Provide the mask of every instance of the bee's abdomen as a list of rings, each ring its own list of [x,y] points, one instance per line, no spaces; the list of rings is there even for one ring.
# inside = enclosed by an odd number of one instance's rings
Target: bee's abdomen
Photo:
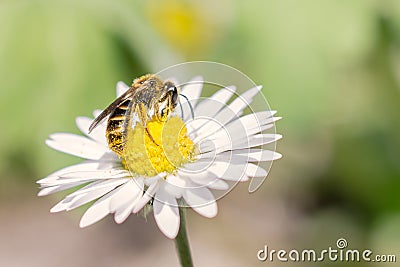
[[[106,133],[106,137],[108,144],[109,148],[122,158],[125,142],[125,121],[127,114],[127,112],[131,99],[127,99],[127,100],[123,102],[120,106],[118,106],[110,116],[107,123]]]

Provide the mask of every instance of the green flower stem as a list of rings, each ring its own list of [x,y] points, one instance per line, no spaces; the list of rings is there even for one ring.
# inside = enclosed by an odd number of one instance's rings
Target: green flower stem
[[[193,267],[193,264],[191,256],[190,247],[188,240],[187,232],[186,227],[185,213],[184,208],[180,207],[179,206],[180,222],[180,226],[178,234],[176,238],[175,237],[175,242],[178,253],[179,259],[182,267]]]

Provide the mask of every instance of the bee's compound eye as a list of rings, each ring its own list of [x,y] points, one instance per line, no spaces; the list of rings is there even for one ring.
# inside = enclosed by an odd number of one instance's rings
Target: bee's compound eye
[[[178,91],[176,87],[175,86],[172,92],[172,103],[176,104],[178,100]]]

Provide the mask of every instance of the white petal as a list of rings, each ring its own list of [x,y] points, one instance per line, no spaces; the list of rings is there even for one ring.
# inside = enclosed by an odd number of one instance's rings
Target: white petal
[[[126,179],[120,179],[116,181],[111,180],[109,181],[100,181],[98,188],[96,189],[91,190],[86,193],[75,195],[77,196],[72,196],[73,199],[70,204],[66,209],[68,211],[83,205],[104,195],[112,191],[121,184],[126,183]]]
[[[200,161],[214,160],[215,161],[229,162],[235,164],[244,164],[248,162],[253,162],[272,161],[278,159],[282,157],[282,155],[276,152],[268,150],[258,149],[245,149],[241,150],[237,150],[242,152],[236,152],[236,150],[223,152],[215,156],[213,153],[207,153],[201,156]]]
[[[60,179],[58,180],[61,181],[67,179],[79,179],[83,180],[88,179],[110,179],[117,178],[130,177],[131,175],[129,171],[122,169],[110,169],[106,170],[84,171],[71,172],[61,175],[59,175]]]
[[[251,136],[245,138],[234,140],[228,138],[222,139],[224,138],[219,138],[212,140],[207,140],[207,142],[203,142],[200,148],[201,153],[205,153],[213,151],[216,154],[231,150],[242,149],[260,146],[263,145],[275,142],[283,137],[278,134],[258,134]]]
[[[217,177],[216,175],[208,171],[201,172],[197,173],[185,173],[184,170],[183,170],[178,172],[178,176],[181,176],[187,179],[189,179],[193,182],[198,185],[205,186],[215,189],[221,190],[229,188],[228,187],[228,185]]]
[[[265,125],[257,125],[257,120],[253,117],[248,117],[247,121],[236,120],[225,127],[220,126],[218,130],[213,133],[207,132],[212,129],[205,128],[201,130],[201,134],[198,135],[194,140],[195,143],[206,143],[207,140],[207,146],[201,146],[201,151],[209,151],[213,149],[217,143],[218,147],[224,147],[224,150],[228,150],[235,149],[235,145],[241,145],[245,144],[249,140],[250,144],[252,141],[252,139],[261,137],[261,135],[255,135],[255,134],[270,128],[274,126],[271,122],[280,119],[275,117],[264,120]],[[265,134],[264,137],[273,136],[270,134]],[[255,120],[250,121],[251,118]]]
[[[116,211],[114,215],[114,221],[119,224],[123,223],[129,216],[132,212],[133,209],[137,202],[137,197],[136,199],[132,199],[132,200],[120,206]]]
[[[282,138],[282,135],[278,134],[260,134],[249,137],[249,140],[245,140],[241,142],[237,142],[233,144],[233,149],[241,149],[259,146],[275,142]]]
[[[111,191],[117,186],[120,185],[115,183],[107,181],[104,181],[104,183],[107,183],[107,186],[99,188],[99,189],[87,192],[87,193],[80,194],[78,195],[68,196],[63,200],[55,205],[51,210],[51,212],[58,212],[64,210],[71,210],[75,208],[85,204],[91,201],[101,197],[105,194]],[[103,183],[101,182],[96,182],[96,184]],[[89,184],[87,187],[90,186]]]
[[[211,192],[206,188],[202,187],[198,187],[200,188],[195,188],[189,189],[184,191],[183,196],[183,197],[188,205],[192,207],[195,211],[199,213],[199,214],[209,218],[215,217],[217,213],[217,205],[215,201],[215,199]]]
[[[76,119],[76,123],[80,131],[90,138],[94,140],[103,145],[107,146],[106,135],[106,128],[104,124],[100,124],[94,129],[92,131],[89,135],[88,131],[89,127],[93,121],[94,120],[87,117],[77,117]]]
[[[198,144],[199,148],[202,153],[212,151],[216,151],[217,153],[221,152],[216,148],[220,147],[225,149],[226,150],[231,150],[233,144],[235,140],[233,139],[235,138],[234,133],[230,133],[222,130],[217,133],[212,134],[205,138],[199,137],[194,139],[193,141],[197,144]],[[240,141],[248,139],[246,135],[245,135],[238,133],[240,140]],[[198,138],[203,138],[200,140]],[[228,147],[231,149],[226,149]],[[204,134],[204,129],[203,132]]]
[[[194,78],[185,85],[180,94],[185,96],[189,99],[188,100],[182,96],[179,99],[183,114],[182,115],[182,116],[185,122],[186,121],[192,118],[192,113],[191,106],[195,108],[196,104],[200,97],[203,85],[203,78],[199,76]]]
[[[168,175],[166,179],[166,183],[164,185],[166,191],[170,194],[176,197],[176,198],[180,198],[182,195],[182,193],[187,186],[187,181],[181,177],[174,175]]]
[[[111,212],[116,212],[115,220],[118,224],[124,221],[132,210],[133,206],[129,212],[126,211],[130,205],[127,203],[131,204],[137,202],[139,194],[143,193],[143,179],[130,179],[126,184],[122,186],[121,190],[116,194],[115,194],[111,200],[110,207]],[[126,212],[128,215],[125,216]]]
[[[237,121],[232,122],[228,124],[228,126],[234,123],[238,123],[242,124],[244,128],[249,128],[261,125],[267,124],[272,122],[271,119],[277,112],[278,111],[258,111],[260,112],[256,112],[243,116]]]
[[[234,181],[247,181],[248,179],[245,172],[245,165],[237,165],[231,164],[228,162],[214,162],[214,164],[213,165],[209,167],[208,171],[212,172],[213,173],[218,177],[225,180]]]
[[[229,189],[229,185],[225,182],[223,180],[217,179],[219,180],[215,180],[207,184],[206,186],[211,189],[220,190],[225,190]]]
[[[215,157],[215,161],[224,162],[228,162],[232,164],[241,165],[245,165],[248,161],[248,157],[245,156],[232,154],[230,157],[224,157],[224,155],[219,154]],[[231,151],[226,151],[229,152]]]
[[[88,171],[97,170],[101,168],[103,163],[99,162],[93,162],[87,161],[85,162],[69,166],[59,170],[47,176],[47,177],[37,181],[37,183],[41,184],[42,186],[48,184],[53,185],[59,178],[59,176],[68,173],[80,171]],[[110,167],[113,167],[109,165],[111,164],[106,164]]]
[[[254,192],[262,185],[264,181],[267,177],[268,176],[263,176],[265,177],[253,177],[250,182],[249,185],[248,189],[249,193],[253,193]]]
[[[238,117],[242,114],[243,110],[252,102],[254,96],[258,94],[262,87],[263,86],[257,86],[255,87],[250,89],[241,95],[236,98],[236,99],[220,112],[216,115],[214,119],[220,123],[220,124],[225,125],[233,119],[233,118]]]
[[[229,86],[219,90],[210,97],[205,99],[198,104],[195,109],[195,112],[196,116],[203,116],[212,117],[216,115],[223,107],[225,107],[227,101],[231,98],[235,91],[236,87],[234,86]]]
[[[116,223],[122,223],[128,218],[129,214],[131,214],[133,209],[138,202],[141,198],[143,193],[143,179],[136,179],[138,180],[132,182],[135,184],[135,188],[131,191],[131,200],[121,205],[117,208],[115,212],[114,219]],[[111,200],[111,205],[113,201],[114,200]]]
[[[196,118],[188,124],[188,131],[189,135],[195,132],[196,133],[196,137],[194,141],[196,144],[199,140],[204,139],[214,134],[218,131],[225,128],[226,123],[233,118],[239,119],[237,115],[227,107],[211,119],[210,117],[202,117]]]
[[[274,117],[264,121],[261,125],[257,126],[251,127],[246,128],[246,132],[247,136],[251,136],[264,131],[272,128],[275,126],[274,122],[279,120],[283,117]]]
[[[213,173],[217,176],[221,178],[226,180],[237,181],[243,181],[248,180],[248,177],[263,177],[267,175],[267,171],[261,167],[255,164],[245,162],[241,163],[236,163],[233,161],[215,161],[211,167],[208,170]]]
[[[256,161],[258,162],[267,161],[271,161],[276,160],[281,158],[282,156],[281,154],[273,151],[260,149],[252,149],[248,150],[235,150],[233,153],[236,155],[244,156],[248,157],[248,161],[252,162]]]
[[[229,128],[222,126],[218,127],[218,129],[214,128],[214,132],[210,132],[211,128],[204,127],[198,130],[194,136],[194,134],[190,135],[194,143],[199,144],[197,143],[207,142],[211,144],[220,143],[227,143],[225,144],[246,140],[251,138],[257,134],[275,126],[271,123],[267,124],[250,128],[245,128],[240,125],[234,125],[238,128]],[[273,120],[278,120],[278,117],[274,117]],[[188,132],[191,124],[187,124],[189,125]],[[194,131],[190,128],[191,132]]]
[[[129,86],[124,83],[125,82],[120,81],[117,83],[116,90],[116,94],[117,98],[119,97],[126,92],[129,88]]]
[[[95,223],[100,220],[106,216],[111,212],[109,207],[111,198],[119,191],[121,187],[118,188],[110,192],[99,199],[90,207],[88,209],[84,214],[81,219],[80,223],[80,227],[85,227]]]
[[[166,179],[167,183],[168,183],[177,187],[183,188],[186,187],[186,183],[185,180],[180,177],[176,175],[168,175]]]
[[[269,111],[265,111],[263,112],[259,112],[247,115],[240,118],[231,122],[227,125],[225,130],[231,133],[235,133],[235,137],[237,136],[238,130],[244,135],[248,135],[260,132],[260,130],[256,131],[257,132],[250,133],[246,130],[251,129],[260,129],[262,125],[263,126],[269,124],[270,124],[280,119],[280,117],[271,117],[273,113]]]
[[[179,169],[177,176],[183,177],[187,179],[191,179],[192,181],[197,183],[200,182],[205,181],[209,181],[215,179],[215,176],[211,173],[206,170],[197,172],[188,171],[189,168],[189,170],[191,169],[192,170],[194,169],[189,166],[195,164],[193,163],[189,164],[188,164],[183,168]],[[188,169],[186,169],[187,166]]]
[[[155,176],[146,178],[144,182],[145,182],[145,185],[149,186],[155,183],[158,183],[160,181],[164,181],[164,177],[168,174],[164,172],[163,172],[161,173],[160,173]]]
[[[221,103],[222,103],[226,104],[228,101],[234,94],[236,90],[236,86],[232,85],[231,86],[227,86],[223,88],[220,89],[209,98],[212,99],[213,99]]]
[[[246,170],[246,175],[250,177],[266,177],[268,173],[266,170],[259,166],[254,164],[248,164]]]
[[[254,97],[261,91],[262,87],[263,86],[257,86],[248,90],[242,94],[237,97],[229,106],[229,110],[230,108],[235,114],[240,115],[241,115],[243,111],[246,107],[250,105],[253,100]]]
[[[65,174],[62,175],[55,180],[52,184],[45,184],[48,185],[63,185],[80,182],[85,183],[83,182],[88,182],[98,180],[126,178],[130,178],[130,174],[128,171],[124,170],[100,170],[96,171],[87,171],[73,172]]]
[[[50,209],[50,212],[53,213],[54,213],[66,210],[71,203],[71,200],[72,202],[73,198],[64,198]]]
[[[158,188],[158,183],[156,182],[152,184],[147,188],[147,189],[135,206],[133,209],[133,213],[136,213],[142,209],[153,197],[155,193]]]
[[[184,94],[189,100],[192,104],[194,106],[195,106],[199,98],[200,97],[204,82],[203,77],[199,76],[197,76],[193,78],[188,82],[186,84],[183,88],[181,92],[181,94]]]
[[[67,133],[58,133],[50,135],[50,139],[46,140],[46,144],[52,148],[56,150],[83,158],[87,159],[98,160],[104,156],[108,152],[108,148],[105,146],[87,138],[78,135]]]
[[[273,128],[275,125],[272,123],[268,124],[267,124],[251,128],[245,129],[247,130],[246,133],[248,136],[257,134],[269,129]],[[276,121],[282,118],[280,117],[274,117],[273,120]]]
[[[258,112],[244,116],[239,118],[239,117],[228,109],[224,111],[226,116],[234,118],[232,121],[225,125],[223,121],[219,121],[217,117],[215,120],[206,120],[199,118],[195,121],[188,123],[188,133],[190,134],[196,131],[196,137],[194,141],[197,142],[202,139],[215,139],[216,137],[225,138],[223,135],[229,134],[233,139],[238,139],[254,134],[258,133],[265,130],[274,127],[273,122],[282,118],[278,117],[272,117],[277,111],[264,111]],[[204,123],[205,120],[208,123]]]
[[[82,182],[72,183],[64,185],[57,185],[44,188],[39,191],[38,196],[44,196],[61,191],[77,186],[81,185],[82,184],[86,182],[84,181]]]
[[[193,139],[192,135],[194,135],[194,137],[198,137],[199,135],[202,139],[203,138],[215,132],[216,130],[221,128],[220,124],[209,117],[203,116],[204,117],[196,116],[195,118],[187,123],[188,135],[192,137]]]
[[[173,239],[175,238],[178,232],[180,223],[180,219],[179,212],[176,200],[173,196],[169,195],[161,186],[160,189],[156,193],[153,205],[153,211],[156,223],[160,229],[168,238]]]
[[[115,186],[115,187],[125,183],[130,180],[128,179],[112,179],[110,180],[101,180],[91,183],[84,187],[68,195],[68,197],[74,197],[79,195],[86,194],[90,192],[96,191],[103,188]]]
[[[205,175],[205,173],[213,163],[212,160],[208,159],[204,160],[198,160],[194,162],[185,164],[185,166],[181,168],[181,173],[185,175],[186,177],[191,176],[199,176],[196,178],[200,178],[201,180],[201,176]]]

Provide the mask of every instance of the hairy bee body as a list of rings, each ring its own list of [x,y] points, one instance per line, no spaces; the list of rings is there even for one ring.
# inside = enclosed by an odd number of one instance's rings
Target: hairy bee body
[[[112,103],[94,120],[89,128],[89,132],[93,130],[99,123],[109,115],[106,130],[106,138],[110,149],[115,152],[118,156],[122,157],[126,140],[127,127],[133,127],[139,122],[145,129],[150,139],[155,142],[147,128],[147,122],[152,119],[165,120],[177,105],[179,93],[175,85],[169,81],[164,82],[158,77],[152,74],[148,74],[134,80],[130,88]]]
[[[132,98],[129,98],[125,101],[112,112],[107,122],[106,133],[106,138],[110,149],[119,155],[123,154],[124,145],[125,141],[125,134],[126,130],[125,127],[125,123],[128,111]]]

